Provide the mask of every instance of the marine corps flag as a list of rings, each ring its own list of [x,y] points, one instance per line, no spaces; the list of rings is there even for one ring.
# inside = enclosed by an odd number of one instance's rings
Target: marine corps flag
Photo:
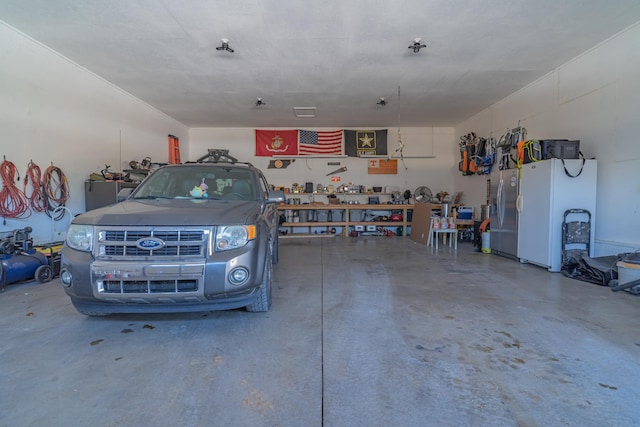
[[[353,157],[357,157],[369,155],[374,155],[387,156],[387,130],[359,130],[355,131],[351,130],[344,130],[345,140],[345,155]]]
[[[256,138],[256,156],[277,156],[298,155],[298,130],[255,130]]]

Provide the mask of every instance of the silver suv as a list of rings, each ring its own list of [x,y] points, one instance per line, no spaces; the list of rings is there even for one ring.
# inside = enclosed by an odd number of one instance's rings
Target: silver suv
[[[118,313],[203,311],[244,307],[249,311],[266,312],[271,307],[272,267],[278,260],[278,222],[277,203],[284,201],[284,192],[271,190],[261,171],[249,164],[223,161],[215,157],[215,162],[203,162],[164,166],[155,170],[122,202],[78,215],[70,225],[62,252],[60,279],[75,308],[82,314],[96,316]]]

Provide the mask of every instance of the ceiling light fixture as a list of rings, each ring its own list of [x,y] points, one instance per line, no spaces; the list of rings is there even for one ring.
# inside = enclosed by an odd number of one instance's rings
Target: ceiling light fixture
[[[425,48],[426,46],[423,41],[419,38],[415,38],[412,45],[408,46],[409,49],[413,49],[414,54],[419,52],[421,48]]]
[[[266,105],[266,101],[265,103],[262,98],[258,97],[255,104],[258,107],[265,105]]]
[[[293,107],[295,115],[298,118],[315,118],[316,116],[316,107]]]
[[[222,38],[221,41],[221,46],[216,47],[216,50],[220,51],[223,50],[233,53],[235,51],[229,45],[229,40],[225,38]]]
[[[381,97],[379,102],[377,104],[382,106],[386,106],[387,102],[384,97]]]

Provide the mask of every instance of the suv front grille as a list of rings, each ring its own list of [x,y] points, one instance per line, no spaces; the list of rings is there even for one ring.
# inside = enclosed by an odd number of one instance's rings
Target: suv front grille
[[[104,230],[104,241],[132,241],[134,242],[142,238],[154,236],[153,237],[159,238],[166,242],[172,241],[180,241],[184,242],[191,241],[202,241],[203,230],[193,231],[195,230],[160,230],[157,229],[153,230]]]
[[[109,294],[126,294],[130,293],[139,294],[168,293],[173,293],[194,292],[198,291],[198,281],[194,279],[182,279],[178,280],[105,280],[102,284],[102,293]]]
[[[95,251],[96,259],[123,259],[130,260],[138,258],[147,260],[151,257],[161,257],[165,259],[178,259],[198,257],[203,258],[207,255],[206,251],[211,233],[210,229],[147,227],[129,227],[125,228],[113,227],[106,227],[98,230],[98,240]],[[162,241],[164,246],[153,249],[138,247],[137,242],[147,238],[152,238],[157,241]]]
[[[104,254],[110,256],[144,257],[155,256],[197,256],[202,255],[202,248],[200,245],[180,246],[166,246],[158,250],[153,250],[141,249],[135,246],[113,245],[105,245],[104,250]]]

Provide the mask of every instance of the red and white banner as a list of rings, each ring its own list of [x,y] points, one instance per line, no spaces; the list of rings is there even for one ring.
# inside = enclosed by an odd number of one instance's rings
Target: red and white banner
[[[255,130],[256,140],[256,156],[290,156],[298,154],[298,130]]]

